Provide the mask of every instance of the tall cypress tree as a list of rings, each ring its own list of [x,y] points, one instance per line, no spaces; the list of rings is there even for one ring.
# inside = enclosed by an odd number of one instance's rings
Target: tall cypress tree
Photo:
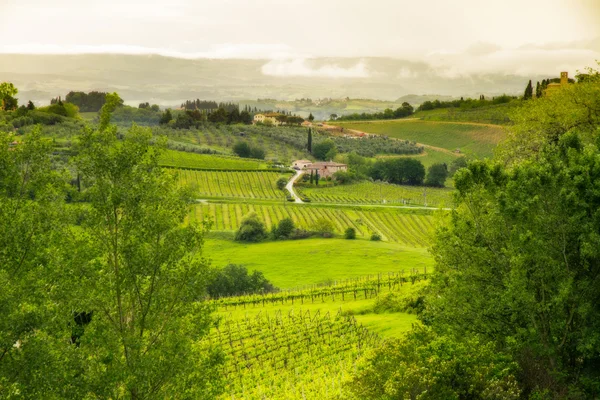
[[[536,98],[538,98],[542,97],[542,86],[539,81],[536,84]]]
[[[308,130],[308,139],[307,148],[309,153],[312,153],[312,132],[310,127]]]
[[[318,171],[316,171],[315,178],[315,183],[318,187],[319,182],[319,178],[320,178]]]
[[[523,98],[525,100],[531,99],[533,94],[532,80],[529,80],[528,84],[525,90]]]
[[[312,186],[314,179],[313,172],[311,169],[310,179],[310,183]]]

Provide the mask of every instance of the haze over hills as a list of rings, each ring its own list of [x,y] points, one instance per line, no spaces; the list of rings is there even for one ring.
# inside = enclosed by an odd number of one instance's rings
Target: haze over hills
[[[21,103],[31,100],[39,104],[48,103],[52,97],[63,96],[71,90],[92,91],[118,91],[128,104],[133,105],[146,101],[169,107],[176,106],[186,99],[240,100],[262,98],[289,100],[300,98],[368,98],[394,101],[407,95],[468,96],[511,94],[521,94],[527,79],[543,79],[545,75],[527,77],[497,73],[486,73],[452,76],[424,62],[416,62],[384,57],[372,58],[318,58],[286,60],[282,59],[187,59],[150,55],[97,54],[91,55],[30,55],[0,54],[0,80],[14,82],[20,89],[19,96]],[[407,98],[419,102],[421,96]]]

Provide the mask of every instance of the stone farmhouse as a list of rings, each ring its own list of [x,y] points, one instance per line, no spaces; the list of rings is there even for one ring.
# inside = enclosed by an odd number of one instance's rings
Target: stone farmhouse
[[[299,168],[304,170],[308,173],[312,172],[313,174],[318,173],[320,177],[324,178],[331,177],[335,173],[339,171],[347,171],[347,165],[330,161],[331,162],[317,162],[313,163],[308,160],[296,160],[293,164],[294,167]]]
[[[253,123],[255,124],[257,123],[270,124],[274,126],[278,126],[282,124],[281,122],[277,120],[278,115],[279,116],[283,114],[275,113],[259,113],[254,116]]]

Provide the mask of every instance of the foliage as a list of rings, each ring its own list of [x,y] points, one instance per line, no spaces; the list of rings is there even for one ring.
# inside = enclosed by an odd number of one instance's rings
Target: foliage
[[[314,145],[312,153],[317,159],[322,160],[330,160],[334,158],[337,153],[336,148],[334,141],[330,139],[326,139]]]
[[[401,339],[389,340],[381,347],[372,351],[358,367],[358,371],[349,386],[355,399],[380,399],[384,400],[413,398],[424,399],[492,399],[515,400],[519,398],[520,392],[515,376],[517,372],[516,364],[507,356],[497,352],[492,344],[474,337],[464,341],[448,336],[440,336],[425,328],[416,328]]]
[[[289,179],[285,177],[281,177],[276,181],[276,185],[279,190],[283,190],[287,184],[288,180]]]
[[[290,218],[283,218],[277,225],[273,224],[272,231],[274,239],[284,239],[289,238],[294,232],[296,228],[292,219]]]
[[[236,296],[244,294],[249,294],[270,293],[278,290],[264,277],[263,273],[256,270],[249,274],[247,268],[241,265],[230,264],[216,271],[210,280],[207,289],[208,293],[212,298],[216,298],[228,296]]]
[[[350,171],[345,171],[341,170],[334,173],[332,177],[336,180],[335,181],[341,184],[348,184],[356,181],[360,179],[358,177],[354,172]]]
[[[354,228],[350,227],[349,227],[345,230],[344,234],[344,238],[350,240],[356,239],[356,231]]]
[[[427,175],[425,181],[425,185],[429,186],[438,187],[445,187],[445,182],[448,176],[447,164],[438,163],[430,166],[427,171]]]
[[[54,104],[44,107],[40,107],[37,109],[38,111],[70,118],[77,118],[79,114],[79,108],[75,105],[71,103],[62,102]]]
[[[235,236],[235,241],[252,242],[258,242],[262,240],[266,237],[266,233],[264,224],[259,220],[257,215],[254,211],[245,216],[242,220],[239,228]]]
[[[322,237],[333,237],[334,228],[332,223],[329,219],[321,218],[317,218],[311,225],[310,229],[317,234]]]
[[[369,172],[370,178],[382,180],[390,183],[399,184],[403,184],[418,185],[422,184],[425,177],[425,169],[423,165],[419,160],[410,158],[390,158],[376,161]]]
[[[65,96],[64,102],[70,103],[76,105],[81,112],[96,112],[100,111],[106,100],[107,93],[103,92],[93,91],[88,93],[71,91]],[[58,103],[54,98],[51,104]],[[120,105],[124,104],[121,100]]]
[[[247,142],[239,141],[233,147],[233,152],[238,156],[242,158],[264,159],[265,153],[263,149],[254,146],[250,146]]]
[[[159,124],[161,125],[165,125],[170,123],[173,119],[172,114],[170,109],[166,109],[159,119]]]
[[[453,176],[460,168],[464,168],[467,167],[467,158],[465,157],[459,157],[455,159],[451,162],[451,163],[448,170],[449,176]]]
[[[523,161],[509,170],[481,162],[474,162],[456,174],[455,181],[461,204],[454,213],[449,225],[438,232],[434,252],[438,264],[431,307],[437,311],[430,317],[458,334],[475,332],[509,349],[521,363],[523,386],[528,390],[547,389],[562,397],[567,395],[568,381],[576,390],[598,392],[587,385],[600,377],[593,371],[600,360],[600,355],[592,349],[598,340],[600,310],[598,294],[600,290],[596,277],[600,267],[599,242],[600,218],[597,213],[600,208],[600,166],[595,145],[583,146],[575,133],[564,134],[557,144],[548,144],[538,156],[539,160]]]
[[[77,167],[86,186],[85,194],[90,202],[89,213],[83,227],[88,243],[85,249],[89,261],[76,266],[72,276],[78,276],[78,285],[73,294],[78,300],[79,309],[93,312],[93,316],[79,339],[81,356],[86,365],[84,380],[90,396],[113,398],[213,398],[222,387],[216,369],[222,355],[217,351],[207,352],[196,344],[207,333],[211,323],[210,307],[202,301],[205,290],[208,267],[201,255],[203,228],[193,223],[183,225],[189,202],[188,192],[179,188],[174,176],[157,164],[165,141],[152,145],[152,133],[147,129],[133,126],[119,141],[114,124],[110,126],[110,113],[120,102],[117,94],[108,94],[101,112],[99,130],[85,129],[80,139]]]
[[[372,241],[381,241],[381,235],[380,235],[377,233],[372,233],[370,239]]]
[[[418,111],[424,111],[442,108],[476,109],[486,107],[493,105],[505,104],[517,99],[517,98],[513,96],[502,95],[500,96],[494,97],[490,100],[485,100],[483,97],[477,100],[469,98],[465,99],[446,101],[441,101],[437,100],[431,101],[428,100],[424,102],[418,107]]]
[[[17,109],[18,103],[15,97],[18,92],[18,90],[12,83],[8,82],[0,82],[0,99],[1,105],[0,110],[12,110]]]
[[[401,106],[394,110],[387,108],[382,112],[370,114],[368,113],[355,113],[338,117],[333,113],[330,119],[335,120],[335,119],[343,121],[344,120],[380,120],[402,118],[407,117],[413,114],[414,109],[408,102],[403,102]]]

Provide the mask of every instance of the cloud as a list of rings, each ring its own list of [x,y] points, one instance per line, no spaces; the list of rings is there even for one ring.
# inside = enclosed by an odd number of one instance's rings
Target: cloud
[[[285,59],[271,60],[262,66],[262,73],[265,75],[281,77],[309,77],[332,78],[368,78],[370,75],[365,63],[361,61],[352,66],[347,67],[343,67],[336,64],[326,64],[318,66],[313,63],[310,59],[300,58],[294,59]]]

